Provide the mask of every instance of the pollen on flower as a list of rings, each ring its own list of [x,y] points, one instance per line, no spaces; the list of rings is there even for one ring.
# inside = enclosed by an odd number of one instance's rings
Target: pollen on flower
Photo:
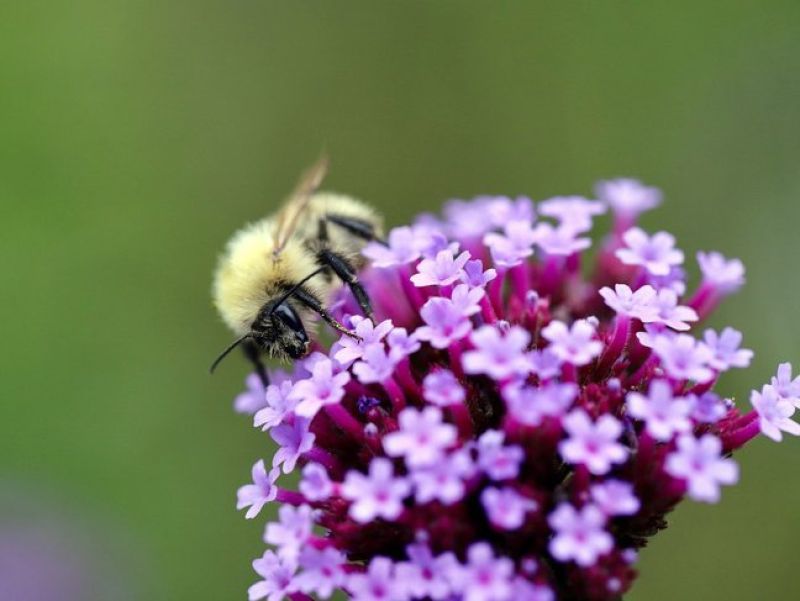
[[[598,183],[595,199],[566,195],[534,203],[525,197],[486,196],[446,203],[442,217],[426,215],[363,248],[370,265],[359,276],[373,304],[374,320],[363,317],[346,289],[330,312],[355,331],[327,347],[315,340],[315,353],[295,363],[292,373],[275,372],[268,388],[252,375],[234,405],[278,445],[271,461],[258,460],[237,496],[237,507],[255,519],[270,502],[278,506],[263,538],[270,548],[252,564],[260,579],[249,590],[249,599],[308,601],[344,594],[355,601],[497,601],[618,600],[633,586],[638,550],[665,525],[668,513],[685,498],[713,504],[740,474],[731,454],[760,434],[776,441],[799,435],[800,381],[788,363],[781,364],[771,381],[750,393],[750,410],[714,393],[714,386],[727,370],[748,367],[753,356],[735,328],[714,330],[698,326],[729,295],[744,285],[744,265],[715,252],[697,254],[701,281],[687,283],[683,253],[668,232],[647,233],[636,224],[639,215],[661,204],[661,191],[627,178]],[[613,226],[608,236],[590,235],[594,219],[610,211]],[[590,264],[582,252],[599,240]]]

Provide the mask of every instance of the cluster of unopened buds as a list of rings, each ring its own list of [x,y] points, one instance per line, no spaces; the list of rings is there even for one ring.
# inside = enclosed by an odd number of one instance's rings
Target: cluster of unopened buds
[[[264,541],[272,547],[252,563],[261,579],[248,590],[250,599],[326,600],[339,590],[355,601],[465,600],[478,601],[618,600],[634,581],[637,551],[666,524],[665,517],[684,497],[711,504],[719,500],[721,487],[737,483],[738,469],[730,454],[760,433],[777,441],[800,430],[791,417],[800,403],[800,378],[793,379],[790,364],[782,364],[771,382],[749,396],[752,409],[745,412],[711,390],[727,369],[747,367],[754,353],[740,346],[742,335],[731,328],[690,333],[721,301],[745,282],[742,263],[714,252],[697,254],[703,281],[688,295],[681,252],[668,232],[647,233],[635,225],[638,215],[660,204],[660,191],[623,178],[597,185],[597,200],[561,196],[534,204],[527,198],[486,197],[446,204],[443,218],[425,214],[412,226],[392,229],[386,245],[371,243],[364,250],[372,265],[361,276],[375,308],[375,322],[362,317],[348,292],[342,291],[336,310],[340,319],[353,327],[360,338],[344,337],[297,363],[293,374],[275,373],[266,392],[251,375],[250,391],[237,398],[237,410],[254,415],[255,426],[269,432],[278,449],[269,465],[259,460],[252,468],[253,482],[238,490],[238,507],[253,519],[267,503],[278,502],[277,520],[266,525]],[[593,266],[581,265],[593,219],[611,210],[613,229],[598,245]],[[281,475],[299,471],[297,491],[278,483]]]

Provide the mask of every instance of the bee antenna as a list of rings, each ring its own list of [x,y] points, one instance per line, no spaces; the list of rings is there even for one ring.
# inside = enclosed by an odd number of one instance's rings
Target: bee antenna
[[[214,361],[209,369],[209,373],[213,373],[216,368],[221,361],[233,350],[243,342],[247,339],[254,337],[254,333],[250,332],[237,339],[226,348],[220,354]]]

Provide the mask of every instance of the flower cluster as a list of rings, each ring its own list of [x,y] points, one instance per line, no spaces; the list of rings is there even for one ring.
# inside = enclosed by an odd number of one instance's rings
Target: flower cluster
[[[760,432],[775,440],[800,431],[792,416],[800,404],[800,378],[793,378],[790,364],[781,365],[772,381],[751,395],[752,410],[744,412],[712,391],[719,376],[729,369],[747,367],[754,353],[741,347],[742,335],[732,328],[692,332],[723,298],[744,284],[743,264],[714,252],[697,254],[703,281],[689,294],[682,267],[685,257],[668,232],[648,233],[636,226],[638,214],[660,204],[660,192],[630,179],[601,182],[595,200],[570,196],[533,203],[527,198],[488,197],[447,203],[442,218],[426,215],[411,226],[392,229],[385,244],[371,243],[363,250],[372,266],[361,275],[375,308],[376,321],[360,317],[354,301],[344,289],[336,304],[339,319],[350,324],[359,337],[346,337],[296,363],[294,374],[276,375],[266,392],[254,379],[235,405],[271,436],[278,448],[269,466],[260,460],[252,469],[253,482],[239,489],[237,506],[253,519],[267,503],[278,502],[277,521],[267,524],[264,539],[270,548],[252,564],[261,579],[249,589],[250,599],[327,599],[339,589],[355,601],[619,599],[634,581],[637,550],[666,525],[665,516],[684,498],[713,503],[739,476],[731,454]],[[611,210],[613,226],[588,265],[581,265],[594,218]],[[278,484],[283,474],[298,473],[297,491]]]

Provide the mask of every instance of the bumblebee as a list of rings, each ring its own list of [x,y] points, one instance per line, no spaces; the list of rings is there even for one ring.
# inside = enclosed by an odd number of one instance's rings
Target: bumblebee
[[[369,298],[358,278],[358,272],[366,263],[361,251],[368,242],[382,239],[382,219],[375,210],[359,200],[340,194],[317,191],[327,171],[327,160],[323,157],[302,176],[292,194],[277,213],[244,227],[232,236],[219,260],[213,282],[213,301],[222,319],[238,338],[217,357],[210,371],[236,347],[242,346],[265,385],[269,381],[261,358],[263,354],[282,359],[298,359],[309,353],[310,333],[319,317],[339,332],[352,336],[356,335],[336,320],[326,308],[334,291],[342,282],[349,287],[364,314],[372,317]]]

